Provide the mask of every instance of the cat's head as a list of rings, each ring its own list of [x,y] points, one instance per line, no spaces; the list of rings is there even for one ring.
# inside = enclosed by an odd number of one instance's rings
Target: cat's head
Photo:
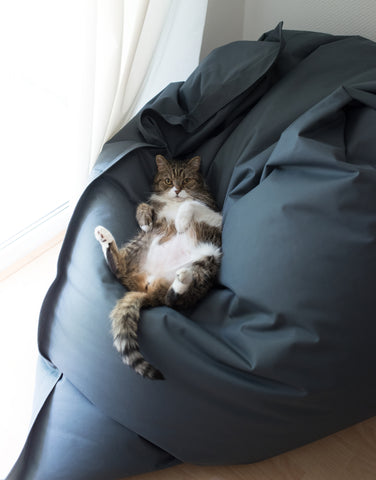
[[[154,188],[155,192],[167,198],[183,199],[186,198],[194,198],[205,190],[205,183],[200,171],[200,157],[196,156],[187,161],[182,161],[168,160],[161,155],[156,155],[157,173],[154,180]]]

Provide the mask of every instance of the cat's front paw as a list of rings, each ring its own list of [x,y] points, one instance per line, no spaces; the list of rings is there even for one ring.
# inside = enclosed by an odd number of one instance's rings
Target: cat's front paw
[[[153,223],[154,212],[153,208],[149,205],[145,203],[143,203],[138,206],[136,214],[136,218],[138,222],[140,227],[144,232],[148,232],[152,229]]]
[[[114,241],[114,237],[112,235],[105,227],[101,226],[97,226],[94,231],[95,238],[96,238],[98,242],[102,245],[102,248],[107,247]]]
[[[178,233],[183,233],[188,230],[189,227],[193,219],[193,214],[194,212],[192,206],[188,203],[184,203],[180,207],[177,213],[175,220],[175,227]]]

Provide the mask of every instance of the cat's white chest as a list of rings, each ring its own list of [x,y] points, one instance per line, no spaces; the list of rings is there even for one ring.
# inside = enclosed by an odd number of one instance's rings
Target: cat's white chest
[[[221,227],[222,219],[221,215],[200,202],[193,200],[186,200],[182,201],[174,200],[167,200],[158,213],[158,219],[164,219],[169,223],[174,223],[176,228],[177,234],[168,240],[160,243],[162,236],[155,236],[150,244],[143,267],[145,272],[150,279],[161,277],[173,282],[177,270],[198,261],[207,256],[213,255],[216,257],[220,257],[220,249],[209,243],[201,242],[197,242],[191,228],[194,222],[204,222],[210,226]]]
[[[167,220],[167,222],[174,222],[180,207],[181,207],[183,203],[182,201],[174,200],[170,200],[164,203],[164,205],[158,214],[158,218],[163,218]]]

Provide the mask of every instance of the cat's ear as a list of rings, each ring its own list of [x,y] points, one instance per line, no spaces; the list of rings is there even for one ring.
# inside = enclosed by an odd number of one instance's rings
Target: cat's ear
[[[200,167],[200,164],[201,160],[200,156],[195,156],[187,162],[190,167],[196,171],[198,171]]]
[[[156,158],[156,162],[158,170],[159,171],[163,170],[168,164],[168,163],[167,159],[163,156],[161,155],[157,155]]]

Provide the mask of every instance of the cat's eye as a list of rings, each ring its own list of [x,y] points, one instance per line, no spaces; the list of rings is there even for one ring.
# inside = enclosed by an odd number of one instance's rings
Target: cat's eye
[[[172,183],[171,179],[169,178],[165,178],[165,184],[167,185],[171,185]]]
[[[184,186],[185,185],[189,183],[190,181],[190,179],[189,178],[185,178],[183,181]]]

